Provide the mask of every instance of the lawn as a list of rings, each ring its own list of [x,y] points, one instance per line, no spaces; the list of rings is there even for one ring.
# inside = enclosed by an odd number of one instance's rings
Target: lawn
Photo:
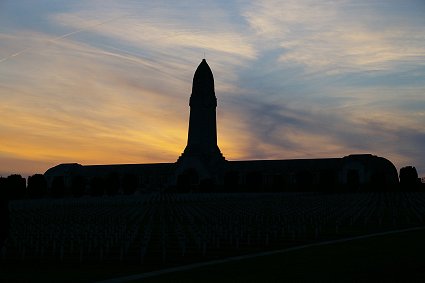
[[[425,246],[422,242],[425,238],[425,230],[418,230],[349,241],[345,242],[312,247],[272,255],[256,257],[212,265],[135,280],[128,282],[145,282],[149,283],[166,282],[311,282],[425,282]],[[141,267],[136,265],[123,265],[112,263],[78,265],[50,264],[36,263],[30,264],[26,263],[20,264],[7,264],[0,267],[0,282],[91,282],[130,276],[142,273]]]
[[[282,249],[388,231],[421,226],[425,226],[425,193],[296,194],[287,193],[265,194],[224,194],[147,194],[134,196],[70,199],[48,199],[16,201],[11,203],[11,233],[5,248],[0,253],[0,281],[88,282],[222,259],[237,256]],[[157,280],[179,281],[256,281],[265,278],[270,281],[283,279],[309,281],[317,277],[324,282],[333,279],[340,281],[344,278],[365,279],[377,274],[387,279],[395,279],[412,274],[421,274],[424,254],[423,233],[418,231],[335,244],[312,247],[282,254],[205,267],[189,272],[162,276]]]
[[[213,265],[182,272],[175,272],[131,282],[147,282],[151,283],[160,282],[241,282],[413,282],[425,282],[425,230],[420,230],[351,241],[307,248],[290,252]]]

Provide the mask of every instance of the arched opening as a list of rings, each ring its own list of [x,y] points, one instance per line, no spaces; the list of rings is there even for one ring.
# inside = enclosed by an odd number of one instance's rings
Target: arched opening
[[[303,170],[296,173],[296,182],[297,190],[300,191],[311,191],[313,190],[312,186],[313,182],[313,174],[310,172],[306,170]]]
[[[347,186],[349,191],[354,192],[352,191],[356,191],[359,189],[360,179],[359,175],[359,171],[354,169],[351,169],[347,171]]]
[[[319,172],[319,177],[318,190],[322,192],[334,192],[336,188],[337,178],[337,173],[332,170],[323,170]]]
[[[187,169],[177,177],[177,186],[179,191],[191,191],[196,190],[196,189],[199,185],[199,175],[195,169],[191,168]]]
[[[231,192],[238,191],[239,189],[239,173],[236,171],[229,171],[225,173],[223,183],[224,181],[224,185],[225,191],[229,191]]]
[[[258,192],[262,190],[263,180],[263,178],[262,173],[255,171],[251,172],[248,172],[246,175],[246,190],[249,192]]]
[[[285,177],[281,174],[275,174],[273,175],[271,191],[276,192],[284,191],[287,189],[285,184],[286,182]]]

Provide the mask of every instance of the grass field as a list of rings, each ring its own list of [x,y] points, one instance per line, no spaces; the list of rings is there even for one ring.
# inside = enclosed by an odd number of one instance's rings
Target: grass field
[[[158,282],[367,282],[425,282],[425,230],[374,237],[346,242],[307,248],[285,253],[236,261],[228,263],[218,264],[186,271],[166,274],[132,282],[147,282],[151,283]]]
[[[0,255],[0,281],[32,281],[36,277],[42,281],[87,282],[243,255],[329,241],[362,235],[425,225],[425,194],[420,193],[300,194],[281,193],[277,194],[149,194],[136,196],[71,199],[49,199],[30,201],[18,201],[11,203],[11,236]],[[386,268],[390,274],[398,270],[419,272],[423,262],[423,233],[418,231],[311,248],[285,254],[243,261],[240,267],[236,262],[219,265],[211,280],[220,274],[239,274],[233,270],[259,271],[289,278],[303,278],[305,268],[321,277],[328,275],[327,266],[336,265],[334,273],[339,282],[339,276],[367,273],[369,264],[379,275]],[[189,273],[185,272],[182,281],[213,272],[209,266]],[[252,274],[241,281],[256,277]],[[165,274],[164,281],[170,278]]]
[[[263,256],[223,263],[145,278],[127,282],[145,282],[149,283],[162,282],[425,282],[425,246],[422,242],[425,238],[425,230],[420,230],[380,236],[320,246],[306,248],[273,255]],[[101,264],[73,265],[33,263],[33,264],[1,265],[0,282],[91,282],[138,274],[144,270],[139,266],[131,265]]]

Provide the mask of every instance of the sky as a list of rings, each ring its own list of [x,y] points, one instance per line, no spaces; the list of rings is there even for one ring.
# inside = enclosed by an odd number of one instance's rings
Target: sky
[[[189,112],[188,104],[194,72],[204,56],[213,71],[218,102],[217,115],[219,147],[227,160],[280,159],[342,157],[351,154],[369,153],[387,158],[398,168],[410,165],[415,166],[420,176],[425,176],[425,1],[421,0],[289,0],[221,1],[39,0],[0,0],[0,175],[44,173],[47,169],[61,163],[102,164],[175,162],[186,146]]]

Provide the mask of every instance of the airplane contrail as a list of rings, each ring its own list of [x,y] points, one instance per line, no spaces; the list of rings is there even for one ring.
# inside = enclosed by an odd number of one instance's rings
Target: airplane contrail
[[[166,72],[160,68],[150,60],[148,58],[135,53],[129,52],[128,50],[117,48],[115,47],[102,44],[103,47],[114,50],[118,51],[120,53],[118,53],[111,51],[98,51],[93,53],[98,54],[100,54],[117,58],[123,60],[129,61],[135,63],[141,64],[148,68],[161,73],[166,76],[172,78],[176,78],[176,76],[175,75],[168,72]]]
[[[1,59],[0,58],[0,63],[1,63],[9,59],[17,56],[25,52],[31,48],[26,48],[20,51],[7,56]]]
[[[105,24],[122,18],[128,16],[128,14],[127,14],[120,16],[95,24],[64,34],[47,41],[47,43],[54,43],[64,39],[70,36],[86,31],[91,29]],[[8,60],[18,56],[32,49],[31,47],[26,48],[14,53],[0,59],[0,63],[4,62]]]

